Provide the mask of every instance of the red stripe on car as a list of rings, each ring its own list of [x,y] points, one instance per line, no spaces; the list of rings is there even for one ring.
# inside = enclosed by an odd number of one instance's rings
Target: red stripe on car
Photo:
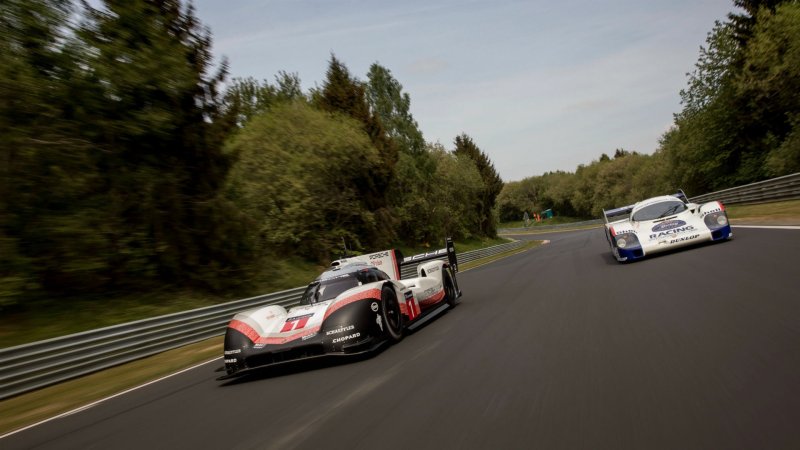
[[[243,334],[250,340],[255,343],[261,338],[258,332],[246,323],[236,320],[232,320],[228,325],[228,327],[237,331]]]
[[[381,289],[369,289],[344,298],[338,301],[329,308],[326,312],[323,321],[339,309],[357,301],[369,299],[381,299]]]
[[[400,280],[401,278],[398,264],[396,259],[395,250],[390,250],[393,265],[396,277],[395,278],[396,280]]]
[[[445,291],[443,290],[427,298],[420,301],[419,303],[422,305],[426,305],[438,302],[443,299],[445,295]]]

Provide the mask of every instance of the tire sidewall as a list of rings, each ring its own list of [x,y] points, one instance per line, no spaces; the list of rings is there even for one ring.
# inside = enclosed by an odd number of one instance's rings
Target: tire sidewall
[[[444,269],[443,276],[443,286],[445,293],[447,303],[451,307],[455,307],[459,302],[457,294],[455,290],[455,285],[453,281],[449,270]]]
[[[381,315],[386,329],[385,332],[388,339],[392,342],[399,342],[403,337],[403,317],[400,311],[399,302],[395,291],[390,285],[384,285],[381,292]],[[390,314],[396,314],[397,317],[395,326],[392,326],[392,322],[390,319]]]

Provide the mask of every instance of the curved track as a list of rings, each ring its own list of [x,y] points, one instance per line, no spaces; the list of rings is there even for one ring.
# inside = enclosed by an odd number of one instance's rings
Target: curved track
[[[464,293],[462,304],[373,358],[355,362],[266,372],[255,378],[226,384],[215,380],[220,363],[208,364],[90,408],[1,439],[2,448],[131,448],[392,449],[477,448],[618,449],[800,448],[800,279],[799,275],[800,230],[735,229],[734,241],[698,247],[622,266],[611,259],[601,229],[520,238],[551,239],[551,244],[460,274],[459,281]]]

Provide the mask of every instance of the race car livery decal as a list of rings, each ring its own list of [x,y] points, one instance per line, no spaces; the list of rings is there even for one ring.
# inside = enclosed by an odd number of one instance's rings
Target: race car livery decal
[[[662,237],[685,233],[686,232],[694,231],[695,227],[692,225],[688,225],[686,226],[680,227],[658,232],[659,233],[650,234],[649,237],[652,240],[658,239]]]
[[[708,214],[717,213],[723,211],[723,209],[721,208],[716,208],[702,213],[700,217],[704,217],[708,215]]]
[[[405,303],[400,303],[400,312],[405,315],[409,317],[409,320],[414,320],[421,312],[420,307],[416,299],[411,291],[408,291],[404,293],[405,299]]]
[[[444,289],[440,290],[437,286],[426,290],[420,295],[421,299],[419,300],[420,305],[426,306],[435,303],[439,301],[444,297],[445,293]]]
[[[316,334],[319,330],[319,326],[314,327],[307,330],[284,337],[268,337],[259,335],[259,333],[249,325],[238,320],[234,319],[229,323],[228,327],[241,333],[251,341],[258,346],[269,345],[277,345],[282,344],[311,335]]]
[[[332,341],[334,344],[348,340],[360,337],[360,332],[357,332],[352,334],[336,338]]]
[[[284,325],[280,331],[281,332],[286,332],[294,330],[298,330],[304,328],[309,319],[315,314],[311,313],[303,315],[287,318]]]
[[[369,260],[369,263],[382,270],[383,263],[383,259],[389,257],[389,251],[382,251],[384,252],[379,252],[368,256]]]
[[[700,236],[699,234],[695,234],[690,236],[682,237],[670,240],[668,244],[674,244],[698,238]]]
[[[335,329],[326,331],[326,336],[336,334],[340,334],[354,329],[356,327],[353,325],[350,325],[346,326],[341,326]]]
[[[431,257],[443,255],[447,254],[447,249],[440,249],[435,251],[416,255],[409,257],[404,258],[403,263],[411,262],[422,259],[427,259]]]
[[[612,237],[614,236],[628,234],[633,233],[635,232],[631,229],[615,230],[613,226],[612,225],[609,229]]]
[[[657,232],[664,231],[684,226],[687,222],[680,220],[670,220],[663,222],[656,225],[650,231]]]

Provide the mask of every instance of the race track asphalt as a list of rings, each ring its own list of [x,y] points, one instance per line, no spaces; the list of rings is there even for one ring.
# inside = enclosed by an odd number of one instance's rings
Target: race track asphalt
[[[219,360],[0,440],[0,448],[75,449],[221,448],[252,449],[800,449],[800,230],[735,229],[734,241],[692,248],[621,266],[611,258],[601,229],[520,237],[524,239],[551,239],[550,244],[459,274],[463,303],[374,357],[340,364],[316,364],[266,372],[239,382],[217,382]]]

